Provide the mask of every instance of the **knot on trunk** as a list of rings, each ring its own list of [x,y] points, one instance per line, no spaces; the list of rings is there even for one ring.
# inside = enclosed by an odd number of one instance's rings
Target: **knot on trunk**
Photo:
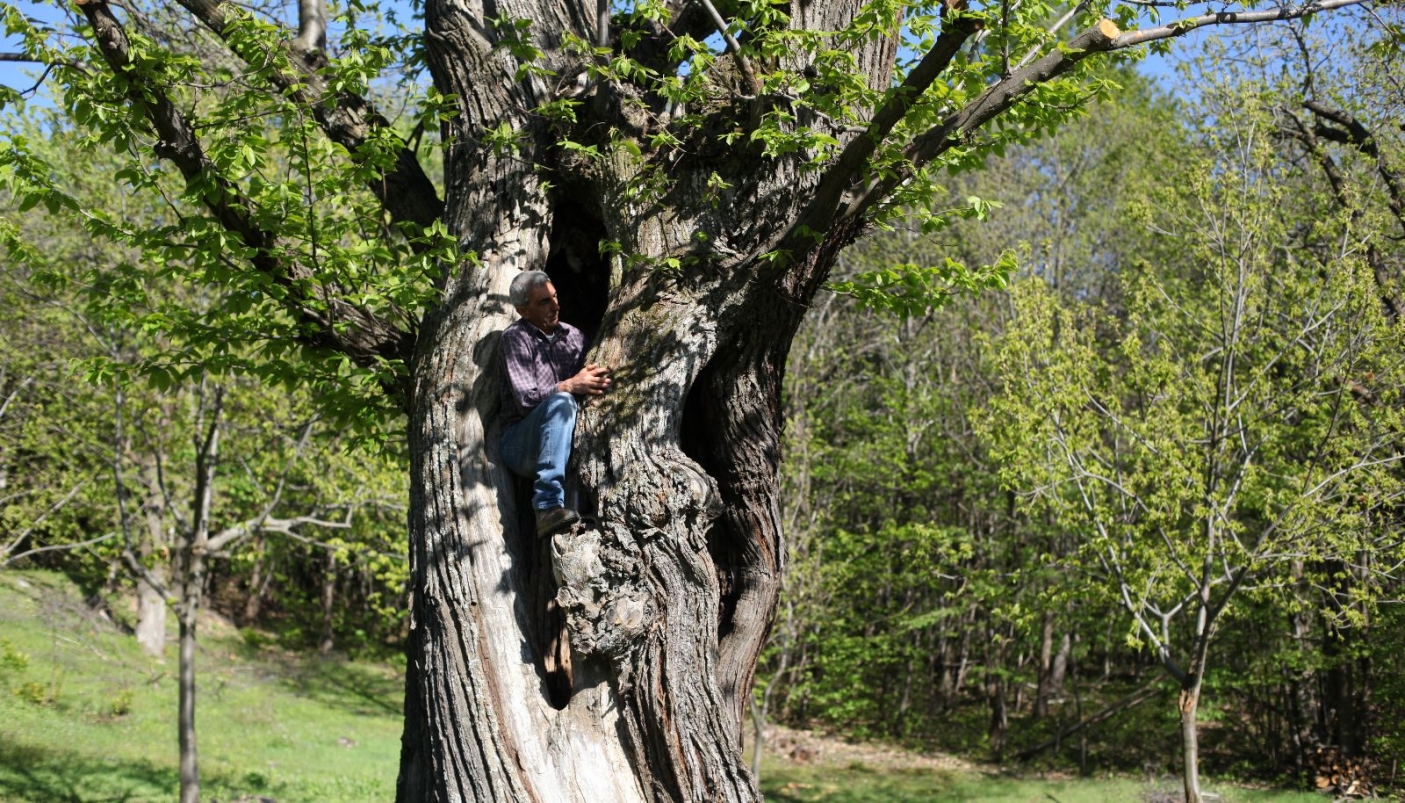
[[[621,522],[631,530],[642,534],[652,530],[663,530],[696,548],[704,550],[706,529],[722,508],[715,481],[692,460],[678,450],[668,449],[650,459],[637,460],[623,473],[610,491],[600,495],[600,511],[602,520]]]
[[[574,649],[586,655],[602,655],[618,665],[627,658],[656,619],[658,613],[651,594],[641,585],[642,555],[641,546],[627,529],[617,524],[604,524],[599,529],[579,528],[554,536],[552,544],[552,562],[559,588],[556,597],[557,604],[564,613]]]

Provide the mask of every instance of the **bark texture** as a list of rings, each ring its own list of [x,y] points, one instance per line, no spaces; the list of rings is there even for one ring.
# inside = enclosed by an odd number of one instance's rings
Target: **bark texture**
[[[756,662],[774,609],[784,562],[775,483],[780,431],[779,387],[786,354],[805,307],[852,228],[824,249],[801,250],[783,267],[758,259],[796,218],[820,176],[802,168],[805,156],[777,160],[719,143],[715,131],[699,130],[690,155],[668,166],[672,188],[665,198],[645,203],[625,190],[643,171],[659,169],[646,155],[582,160],[554,145],[559,136],[530,111],[561,90],[517,69],[487,17],[530,19],[543,64],[563,76],[582,71],[558,46],[563,30],[597,42],[596,16],[577,4],[514,1],[487,9],[472,3],[437,2],[427,5],[429,53],[438,89],[466,99],[462,114],[447,125],[445,220],[473,261],[447,277],[444,303],[422,325],[413,367],[411,416],[413,615],[399,799],[403,801],[749,801],[761,798],[741,752],[741,724]],[[613,369],[614,390],[584,405],[577,431],[578,498],[586,521],[549,544],[555,595],[571,648],[569,698],[551,692],[545,644],[559,643],[532,587],[533,535],[521,530],[512,479],[498,461],[496,334],[513,319],[505,289],[518,270],[546,268],[559,276],[558,286],[601,286],[603,316],[575,321],[598,336],[590,359]],[[648,102],[617,86],[587,86],[577,142],[605,136],[606,125],[638,137],[656,122]],[[752,118],[777,99],[739,99],[723,86],[713,113],[720,120]],[[895,51],[891,40],[877,38],[859,55],[875,86],[885,83]],[[795,25],[842,27],[859,3],[811,4]],[[482,143],[504,121],[518,133],[517,153],[502,153]],[[592,253],[603,239],[635,259],[606,262]],[[564,317],[590,306],[589,298],[563,294]],[[686,265],[679,271],[658,268],[672,258]],[[714,173],[728,188],[714,192]]]

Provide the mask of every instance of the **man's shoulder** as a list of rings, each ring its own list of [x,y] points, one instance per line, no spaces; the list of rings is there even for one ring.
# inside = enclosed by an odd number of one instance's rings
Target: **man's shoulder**
[[[583,341],[584,337],[581,330],[563,321],[558,323],[557,331],[551,336],[546,335],[525,319],[519,318],[503,330],[501,335],[504,340],[527,340],[550,341],[558,337],[562,338],[562,342]]]
[[[527,320],[519,318],[504,329],[501,336],[505,340],[509,340],[518,341],[531,339],[535,330]]]

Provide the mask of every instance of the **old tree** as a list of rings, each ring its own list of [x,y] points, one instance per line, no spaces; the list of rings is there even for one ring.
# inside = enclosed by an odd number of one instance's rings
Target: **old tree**
[[[422,31],[394,27],[394,11],[300,0],[296,12],[205,0],[150,5],[77,0],[68,12],[0,6],[18,52],[6,58],[41,63],[64,114],[102,146],[131,156],[118,180],[170,198],[170,225],[134,232],[112,211],[79,208],[17,137],[7,141],[4,178],[22,206],[78,215],[92,232],[125,243],[151,270],[209,288],[221,301],[198,320],[142,304],[140,285],[103,290],[126,300],[143,325],[182,330],[184,351],[147,367],[168,377],[195,364],[319,386],[330,413],[374,433],[383,421],[403,420],[411,467],[412,614],[399,794],[400,800],[757,800],[760,795],[740,753],[741,719],[786,564],[777,501],[780,381],[792,336],[843,247],[903,212],[927,232],[990,207],[979,199],[947,202],[940,183],[949,170],[972,168],[1056,124],[1110,84],[1089,72],[1097,54],[1128,51],[1204,26],[1299,19],[1364,0],[1184,13],[1157,3],[907,3],[878,0],[607,2],[425,0]],[[593,335],[593,360],[613,368],[617,389],[586,406],[577,435],[578,490],[587,525],[537,546],[518,524],[521,500],[497,456],[495,335],[514,317],[504,298],[512,276],[525,268],[551,272],[573,321]],[[924,303],[950,285],[999,283],[1002,269],[946,265],[862,276],[847,289],[897,303]]]

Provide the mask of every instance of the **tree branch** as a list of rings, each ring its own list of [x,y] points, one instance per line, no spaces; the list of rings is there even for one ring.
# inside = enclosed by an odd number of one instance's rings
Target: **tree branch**
[[[14,399],[18,397],[20,393],[34,381],[32,377],[26,377],[23,381],[19,383],[11,393],[5,397],[4,401],[0,403],[0,418],[3,418]]]
[[[856,219],[887,197],[919,168],[956,145],[981,126],[1008,109],[1035,88],[1067,72],[1087,56],[1112,49],[1121,32],[1111,20],[1102,19],[1093,27],[1051,53],[1018,70],[990,87],[966,107],[947,116],[940,126],[917,137],[906,150],[910,166],[873,182],[867,191],[851,202],[841,215],[844,219]]]
[[[7,556],[0,566],[5,565],[26,555],[60,548],[82,546],[80,544],[51,546],[29,551],[18,555],[10,555],[37,527],[51,515],[64,507],[90,480],[84,479],[73,487],[62,497],[41,514],[12,540],[10,544],[0,551],[0,556]]]
[[[1257,11],[1223,11],[1187,18],[1161,26],[1122,33],[1109,49],[1118,50],[1156,40],[1177,37],[1199,28],[1214,25],[1248,24],[1297,19],[1307,17],[1319,12],[1362,4],[1366,0],[1323,0],[1296,7],[1282,7]]]
[[[0,561],[0,567],[6,566],[23,558],[33,555],[47,552],[82,548],[109,540],[122,533],[115,531],[98,537],[75,543],[53,544],[28,550],[17,554],[11,555]]]
[[[335,290],[319,283],[310,269],[294,262],[285,262],[276,255],[276,237],[256,224],[252,203],[209,161],[190,123],[162,88],[140,80],[130,80],[128,95],[134,106],[144,112],[158,139],[154,148],[157,155],[177,166],[189,185],[204,187],[199,194],[208,210],[220,224],[253,251],[252,266],[287,290],[285,306],[309,328],[301,338],[309,345],[343,352],[365,367],[383,360],[408,360],[413,346],[413,336],[338,297]],[[128,37],[105,0],[80,0],[79,7],[93,27],[95,42],[114,73],[136,79],[141,77],[131,60]]]
[[[648,67],[663,73],[675,73],[679,63],[670,56],[670,49],[680,36],[688,36],[699,40],[706,39],[709,31],[715,29],[716,25],[707,12],[700,4],[689,0],[674,0],[667,5],[671,13],[667,25],[653,20],[642,20],[636,23],[644,33],[626,53]]]
[[[1336,161],[1319,140],[1318,133],[1327,127],[1320,124],[1310,128],[1290,110],[1284,109],[1284,114],[1293,125],[1279,128],[1283,135],[1298,140],[1324,173],[1336,202],[1342,208],[1349,211],[1353,223],[1360,219],[1363,209],[1351,199],[1347,191],[1347,183]],[[1390,269],[1373,242],[1367,246],[1366,259],[1375,279],[1386,314],[1392,321],[1398,319],[1403,306],[1396,285],[1396,272]],[[1385,178],[1392,197],[1390,204],[1402,226],[1405,230],[1405,210],[1401,210],[1399,193],[1392,186],[1393,175],[1384,169],[1384,161],[1377,155],[1377,163]]]
[[[947,116],[939,126],[917,137],[905,152],[909,163],[875,180],[840,212],[827,214],[822,204],[812,204],[787,231],[757,253],[772,251],[796,253],[810,249],[813,231],[829,231],[831,220],[857,221],[924,166],[1005,111],[1038,86],[1063,74],[1091,54],[1123,49],[1151,41],[1178,36],[1201,27],[1298,19],[1323,11],[1362,4],[1366,0],[1323,0],[1299,7],[1283,7],[1261,11],[1221,12],[1192,17],[1168,25],[1124,33],[1107,18],[1052,52],[1015,71],[992,86],[964,108]],[[866,148],[870,155],[878,143],[865,144],[860,136],[840,156],[844,167],[831,168],[837,185],[841,176],[856,174],[868,160],[859,156]],[[827,195],[817,196],[830,203],[836,187],[824,186]],[[835,227],[852,236],[853,225]],[[931,53],[933,67],[940,61]]]
[[[348,529],[352,526],[350,520],[341,522],[324,520],[313,516],[300,516],[288,519],[281,519],[266,517],[251,519],[224,529],[209,539],[206,549],[206,555],[213,557],[226,557],[225,548],[242,539],[256,532],[274,532],[295,537],[297,527],[308,525],[331,529]]]
[[[347,149],[356,163],[364,163],[370,155],[365,147],[373,138],[384,139],[391,125],[365,98],[346,91],[330,93],[319,68],[325,65],[326,12],[324,0],[299,0],[299,33],[288,45],[291,65],[298,71],[296,75],[280,70],[267,71],[268,78],[289,97],[307,108],[329,138]],[[392,133],[391,137],[400,147],[393,167],[379,174],[367,185],[394,221],[411,223],[421,228],[428,227],[442,216],[443,205],[432,182],[425,173],[413,151],[406,147],[402,139]],[[221,0],[177,0],[202,24],[233,49],[228,23]],[[248,64],[261,66],[271,54],[263,53],[233,51]]]
[[[303,426],[301,434],[292,454],[280,474],[275,490],[258,515],[244,523],[223,531],[207,541],[207,550],[212,553],[218,552],[228,545],[257,531],[279,529],[270,522],[285,521],[270,518],[272,511],[279,505],[289,474],[301,455],[310,438],[314,419]],[[301,520],[314,521],[303,516]]]
[[[723,38],[728,50],[736,59],[749,81],[752,92],[759,92],[761,86],[749,61],[741,52],[740,45],[728,30],[728,25],[710,0],[697,0],[707,11],[719,35]]]
[[[1314,100],[1306,100],[1303,105],[1320,120],[1313,130],[1319,136],[1337,142],[1350,145],[1360,152],[1375,159],[1376,171],[1386,186],[1389,197],[1389,207],[1405,234],[1405,188],[1397,175],[1388,166],[1373,134],[1356,118],[1345,111],[1333,108]],[[1340,129],[1323,124],[1323,120],[1337,124]]]
[[[801,218],[802,224],[814,231],[825,231],[840,202],[843,193],[858,172],[864,168],[879,145],[951,62],[965,42],[978,29],[975,20],[944,5],[942,30],[933,46],[907,75],[901,86],[889,91],[887,100],[874,114],[865,132],[851,140],[822,178],[809,208]]]
[[[1283,7],[1261,11],[1221,12],[1192,17],[1163,26],[1123,33],[1111,20],[1104,19],[1066,44],[993,85],[968,106],[946,118],[940,126],[918,137],[907,150],[912,167],[876,182],[844,211],[843,217],[850,218],[861,215],[885,198],[915,171],[958,143],[985,123],[1007,110],[1036,87],[1065,73],[1089,55],[1132,47],[1146,42],[1183,35],[1191,30],[1212,25],[1246,24],[1303,18],[1318,12],[1362,4],[1366,0],[1324,0],[1299,7]]]

